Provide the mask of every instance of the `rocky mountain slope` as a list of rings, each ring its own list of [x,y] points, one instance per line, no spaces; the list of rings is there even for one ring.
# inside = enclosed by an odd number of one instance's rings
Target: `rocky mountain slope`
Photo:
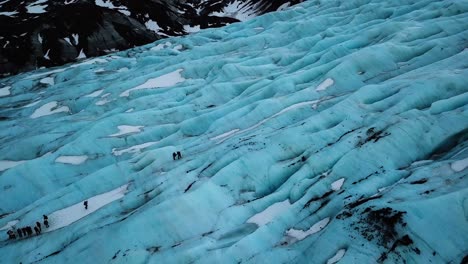
[[[224,26],[231,23],[248,20],[258,15],[284,8],[303,0],[280,0],[276,1],[262,0],[257,1],[251,0],[179,0],[175,1],[159,0],[142,1],[122,0],[64,0],[60,1],[38,0],[2,0],[0,4],[0,59],[0,74],[6,75],[38,68],[44,66],[49,67],[63,64],[87,57],[93,57],[146,44],[165,37],[183,35],[194,32],[204,28]]]

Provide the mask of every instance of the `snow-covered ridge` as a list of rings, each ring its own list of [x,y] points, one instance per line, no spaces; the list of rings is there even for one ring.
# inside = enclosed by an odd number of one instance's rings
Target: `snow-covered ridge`
[[[468,16],[468,1],[395,0],[325,1],[312,0],[288,9],[218,29],[203,30],[194,35],[169,39],[118,53],[48,70],[44,69],[0,80],[0,229],[0,254],[2,263],[65,263],[75,259],[85,263],[379,263],[463,263],[468,247],[466,209],[468,162],[468,51],[466,47]],[[14,240],[7,240],[6,230],[33,224],[44,214],[49,215],[50,225],[41,235]],[[180,160],[172,156],[181,151]]]

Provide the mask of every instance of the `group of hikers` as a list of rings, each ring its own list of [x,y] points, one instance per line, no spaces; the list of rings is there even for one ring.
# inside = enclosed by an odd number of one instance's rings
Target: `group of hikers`
[[[21,227],[23,228],[17,228],[15,233],[15,230],[8,230],[7,233],[9,237],[9,239],[16,239],[16,238],[18,234],[18,238],[26,237],[34,235],[33,234],[33,229],[36,235],[39,235],[42,231],[41,223],[36,221],[36,225],[32,228],[31,226]],[[45,228],[49,228],[48,216],[44,215],[43,216],[43,223],[45,227]]]
[[[178,152],[173,152],[172,157],[173,155],[173,160],[180,159],[182,158],[181,153],[180,151],[176,151]]]
[[[33,234],[33,229],[34,229],[35,234],[38,235],[42,232],[41,224],[40,222],[36,222],[36,226],[33,227],[35,228],[32,228],[28,226],[21,228],[17,228],[15,233],[15,230],[8,230],[7,233],[9,237],[9,239],[16,239],[16,233],[18,236],[18,238],[22,238],[23,236],[25,237],[34,235]],[[44,215],[43,216],[43,223],[45,227],[45,228],[49,228],[48,216]],[[86,199],[83,203],[86,211],[88,208],[88,202]]]

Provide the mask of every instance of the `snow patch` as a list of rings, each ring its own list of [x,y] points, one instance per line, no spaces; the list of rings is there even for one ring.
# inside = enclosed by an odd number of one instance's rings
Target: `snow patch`
[[[119,127],[118,125],[119,132],[118,132],[114,134],[108,135],[111,137],[117,137],[130,134],[137,133],[141,132],[141,129],[145,126],[134,126],[124,125],[120,125]]]
[[[341,249],[339,250],[338,250],[336,254],[331,258],[328,261],[327,259],[327,264],[334,264],[341,260],[345,254],[346,252],[346,250],[345,249]]]
[[[317,86],[315,90],[317,91],[321,91],[325,90],[330,87],[330,86],[334,84],[334,80],[330,78],[327,78],[327,79]]]
[[[121,97],[127,97],[129,96],[131,91],[141,90],[142,89],[157,88],[161,88],[170,87],[186,80],[181,76],[182,69],[180,69],[176,70],[176,71],[162,75],[158,77],[147,80],[146,82],[134,88],[127,90],[120,94]]]
[[[331,184],[331,188],[333,191],[337,191],[340,190],[345,180],[346,179],[342,178],[336,181]]]
[[[85,155],[81,155],[79,156],[60,156],[56,158],[55,162],[60,163],[68,164],[77,165],[84,163],[88,158],[89,157]]]
[[[19,13],[17,11],[13,11],[11,12],[0,12],[0,15],[8,16],[11,17],[16,15],[17,14]]]
[[[190,33],[195,33],[200,31],[201,29],[200,30],[200,25],[193,26],[193,27],[189,25],[184,25],[183,27],[185,32]]]
[[[53,101],[43,105],[39,108],[34,111],[34,112],[30,117],[34,119],[37,118],[44,116],[50,115],[62,112],[69,112],[69,108],[66,106],[58,107],[57,109],[58,103],[55,101]]]
[[[277,11],[281,11],[286,9],[291,5],[289,4],[291,3],[287,2],[283,4],[279,7],[278,7]]]
[[[39,82],[42,84],[54,85],[55,84],[54,79],[54,77],[48,77],[41,79]]]
[[[464,158],[466,159],[456,161],[451,164],[451,168],[456,172],[460,172],[464,170],[468,167],[468,158]]]
[[[148,20],[145,24],[146,28],[150,30],[156,32],[154,33],[158,33],[161,28],[159,26],[156,22],[152,20]]]
[[[115,148],[112,149],[112,154],[115,156],[120,156],[126,153],[140,153],[142,149],[146,148],[155,144],[159,142],[157,141],[153,142],[148,142],[130,147],[124,149],[118,150]]]
[[[76,59],[82,59],[87,58],[83,50],[84,49],[81,49],[79,54]]]
[[[98,97],[104,90],[102,89],[100,90],[98,90],[94,92],[84,96],[85,97],[92,97],[90,98]]]
[[[331,218],[327,217],[318,222],[311,227],[307,230],[306,231],[294,229],[289,229],[286,233],[287,235],[296,239],[300,241],[307,237],[320,231],[329,223],[330,219]]]
[[[108,204],[125,196],[125,194],[127,191],[128,183],[122,186],[108,192],[87,199],[88,203],[88,209],[84,209],[83,202],[80,202],[68,207],[54,212],[48,216],[49,222],[49,228],[43,230],[43,232],[50,232],[67,226],[96,211],[102,207]]]
[[[15,225],[20,221],[18,220],[12,220],[14,221],[9,221],[6,225],[1,228],[0,227],[0,231],[9,229]]]
[[[10,88],[11,90],[11,86],[7,86],[0,89],[0,97],[2,97],[10,95],[11,93]]]
[[[25,162],[26,162],[26,160],[16,161],[4,160],[0,160],[0,172],[12,168],[21,164]]]
[[[49,54],[50,50],[49,48],[46,53],[43,57],[48,60],[50,60]]]
[[[289,200],[285,200],[285,201],[275,203],[271,205],[264,210],[262,212],[258,213],[247,220],[247,223],[254,223],[260,226],[266,225],[267,223],[271,222],[274,218],[287,210],[291,207]]]

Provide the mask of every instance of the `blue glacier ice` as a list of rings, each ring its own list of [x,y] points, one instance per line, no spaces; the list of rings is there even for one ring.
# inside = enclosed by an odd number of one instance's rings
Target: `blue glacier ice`
[[[467,263],[468,250],[468,0],[341,0],[311,1],[223,28],[203,30],[190,36],[166,39],[148,45],[78,63],[21,74],[0,80],[0,230],[0,263],[402,263]],[[50,228],[42,227],[42,234],[8,241],[7,230],[33,225],[48,214]],[[182,158],[173,160],[172,152],[182,152]]]

